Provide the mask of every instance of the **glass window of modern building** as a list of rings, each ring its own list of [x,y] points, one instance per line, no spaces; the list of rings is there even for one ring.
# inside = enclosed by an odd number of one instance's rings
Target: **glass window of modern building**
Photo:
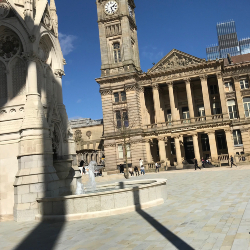
[[[227,58],[227,55],[230,54],[230,56],[237,56],[237,55],[250,53],[250,38],[244,39],[243,39],[239,41],[237,35],[235,22],[233,21],[223,23],[219,23],[216,25],[218,42],[218,46],[213,46],[206,48],[207,59],[209,60],[213,60],[221,58]]]

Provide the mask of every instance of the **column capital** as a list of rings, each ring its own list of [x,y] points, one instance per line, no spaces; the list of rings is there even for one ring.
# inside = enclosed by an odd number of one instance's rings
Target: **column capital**
[[[223,73],[220,72],[216,73],[217,79],[222,79],[222,74]]]
[[[208,76],[209,75],[204,74],[203,75],[199,75],[200,80],[204,81],[207,80]]]
[[[213,134],[215,134],[215,130],[210,130],[206,132],[208,135]]]
[[[181,135],[177,134],[175,134],[170,137],[173,137],[175,139],[180,139],[181,137]]]
[[[227,127],[229,128],[225,128],[224,131],[226,132],[230,132],[231,134],[232,130],[231,127]]]
[[[238,81],[240,77],[238,76],[240,75],[236,75],[232,77],[234,81]]]
[[[35,61],[39,60],[39,58],[35,52],[23,52],[22,54],[23,58],[27,61],[32,61],[37,62]]]
[[[159,84],[157,83],[153,83],[152,86],[153,89],[157,89],[158,91],[159,87]]]
[[[138,92],[143,93],[144,93],[144,89],[146,89],[142,86],[138,86],[137,88]]]
[[[191,78],[185,78],[183,79],[186,84],[190,84],[191,80]]]
[[[168,82],[165,83],[169,86],[167,87],[173,86],[174,82],[172,81]]]

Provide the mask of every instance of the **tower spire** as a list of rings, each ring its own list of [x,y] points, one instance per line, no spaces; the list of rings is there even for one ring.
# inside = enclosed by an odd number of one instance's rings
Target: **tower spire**
[[[50,0],[50,10],[52,11],[56,11],[56,9],[55,0]]]

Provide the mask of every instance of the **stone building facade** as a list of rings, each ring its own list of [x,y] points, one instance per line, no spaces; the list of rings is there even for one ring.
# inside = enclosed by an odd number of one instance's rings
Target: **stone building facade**
[[[80,160],[84,160],[86,166],[91,161],[96,161],[98,165],[99,164],[100,164],[102,158],[105,157],[104,152],[104,148],[102,136],[103,136],[103,120],[101,119],[97,120],[93,120],[88,118],[84,118],[80,119],[70,120],[70,124],[73,131],[74,138],[77,156],[77,161],[79,166]]]
[[[102,0],[97,0],[98,20],[102,63],[101,70],[101,77],[95,80],[99,83],[102,101],[104,125],[104,145],[106,160],[106,169],[111,172],[116,170],[118,165],[125,162],[125,145],[120,128],[124,125],[129,131],[126,148],[128,161],[134,165],[138,165],[140,157],[148,169],[153,166],[155,162],[160,162],[168,167],[173,166],[180,170],[186,164],[191,163],[195,156],[199,161],[202,157],[211,159],[213,163],[222,162],[227,162],[230,155],[250,154],[249,134],[250,122],[250,94],[249,85],[250,63],[250,54],[243,55],[221,60],[207,61],[174,49],[170,52],[149,70],[145,73],[141,72],[140,65],[135,16],[135,5],[133,0],[118,0],[114,1]]]
[[[73,136],[72,132],[68,124],[68,119],[62,96],[62,79],[65,63],[58,38],[58,20],[54,0],[50,0],[50,6],[47,0],[1,0],[0,5],[0,74],[1,78],[0,85],[0,217],[14,217],[18,221],[34,220],[38,210],[37,198],[50,197],[66,194],[70,194],[76,185],[76,179],[81,177],[75,173],[77,169]]]

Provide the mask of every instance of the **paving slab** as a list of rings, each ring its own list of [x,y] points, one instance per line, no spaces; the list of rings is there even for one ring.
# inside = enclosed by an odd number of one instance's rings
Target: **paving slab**
[[[79,221],[50,223],[46,222],[31,222],[17,223],[13,221],[6,221],[0,222],[0,250],[7,250],[13,249],[18,250],[72,250],[92,250],[139,249],[143,250],[148,249],[179,249],[183,250],[200,249],[206,250],[211,249],[220,250],[250,250],[250,165],[231,169],[227,168],[203,169],[199,171],[189,170],[154,173],[132,178],[133,180],[140,179],[167,178],[168,199],[163,205],[136,212],[102,218],[91,219]],[[118,181],[125,181],[122,176]]]

